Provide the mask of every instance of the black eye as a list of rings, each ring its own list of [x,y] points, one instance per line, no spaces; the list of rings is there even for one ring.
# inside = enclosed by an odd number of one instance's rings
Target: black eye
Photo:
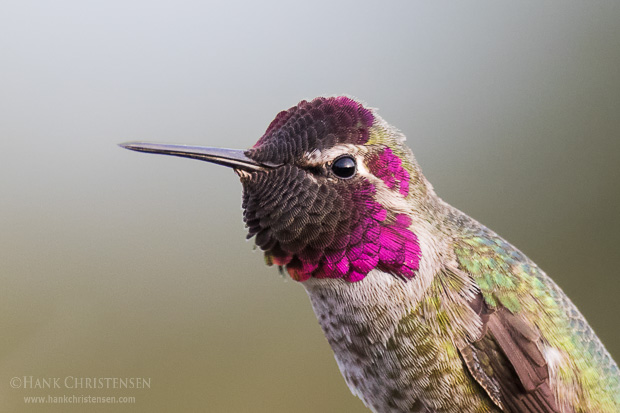
[[[335,160],[332,165],[332,170],[334,174],[338,177],[343,179],[350,178],[354,176],[356,171],[356,164],[354,159],[350,156],[344,156]]]

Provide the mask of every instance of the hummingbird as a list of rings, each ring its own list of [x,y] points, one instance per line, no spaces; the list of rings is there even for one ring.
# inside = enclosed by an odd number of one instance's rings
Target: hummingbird
[[[620,372],[615,362],[574,304],[536,264],[500,236],[439,198],[419,167],[402,133],[380,118],[376,110],[346,95],[305,100],[278,114],[252,148],[242,150],[137,142],[120,144],[130,150],[192,158],[232,168],[238,174],[243,188],[242,209],[248,235],[263,252],[267,265],[275,265],[304,287],[349,389],[373,412],[534,412],[541,413],[620,412]]]

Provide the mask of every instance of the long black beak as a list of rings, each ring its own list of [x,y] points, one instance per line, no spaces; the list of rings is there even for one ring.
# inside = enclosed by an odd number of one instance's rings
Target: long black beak
[[[250,172],[261,171],[265,171],[277,165],[271,165],[261,164],[249,158],[245,155],[243,150],[205,147],[181,145],[169,144],[161,144],[141,142],[127,142],[118,145],[124,148],[136,151],[143,152],[168,155],[196,159]]]

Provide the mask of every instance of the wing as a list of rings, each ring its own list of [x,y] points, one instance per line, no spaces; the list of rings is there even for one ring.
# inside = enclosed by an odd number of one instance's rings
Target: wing
[[[463,231],[463,238],[457,240],[455,251],[460,268],[472,276],[480,291],[469,304],[482,320],[482,333],[476,340],[460,346],[460,354],[471,375],[482,386],[493,401],[506,412],[545,413],[559,412],[568,413],[565,403],[560,410],[547,361],[542,351],[547,344],[535,319],[544,317],[545,311],[534,312],[523,309],[539,308],[546,293],[545,288],[531,274],[535,265],[519,251],[492,232],[469,218],[461,215],[456,223]]]
[[[541,349],[541,338],[536,328],[503,308],[491,310],[480,293],[471,304],[473,309],[479,314],[483,322],[483,331],[480,338],[459,349],[462,358],[471,374],[497,405],[507,412],[527,412],[546,413],[559,412],[554,393],[551,388],[549,370]]]
[[[460,345],[460,354],[468,370],[496,404],[509,412],[620,412],[620,370],[589,325],[570,300],[552,280],[521,252],[496,234],[458,210],[452,210],[448,218],[453,229],[454,252],[460,270],[465,272],[475,282],[479,293],[469,304],[479,315],[483,325],[480,336],[465,344]]]

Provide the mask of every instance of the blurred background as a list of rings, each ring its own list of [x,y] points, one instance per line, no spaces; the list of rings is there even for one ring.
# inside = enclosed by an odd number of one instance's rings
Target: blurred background
[[[126,1],[110,0],[105,2],[4,0],[0,12],[0,411],[52,411],[365,412],[364,406],[347,389],[301,286],[263,265],[263,258],[246,240],[240,205],[241,184],[230,170],[195,161],[139,154],[116,147],[117,142],[140,140],[244,148],[255,143],[277,112],[318,95],[349,94],[379,108],[381,116],[404,132],[425,173],[440,196],[513,242],[551,275],[580,308],[617,361],[619,357],[620,268],[620,3],[616,1],[426,2],[412,1],[372,2],[337,1],[287,2]],[[11,378],[138,377],[151,379],[151,389],[12,389]],[[133,405],[26,405],[23,396],[136,396]]]

